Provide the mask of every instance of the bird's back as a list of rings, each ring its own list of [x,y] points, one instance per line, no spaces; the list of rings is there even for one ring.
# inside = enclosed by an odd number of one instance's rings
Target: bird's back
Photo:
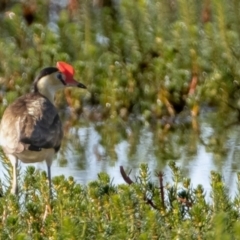
[[[53,148],[56,152],[59,150],[61,142],[63,135],[61,122],[59,116],[55,107],[47,98],[38,93],[30,93],[19,98],[14,102],[8,106],[4,113],[1,121],[0,130],[0,143],[7,154],[12,154],[21,153],[26,150],[35,151],[40,151],[43,149],[49,149]]]

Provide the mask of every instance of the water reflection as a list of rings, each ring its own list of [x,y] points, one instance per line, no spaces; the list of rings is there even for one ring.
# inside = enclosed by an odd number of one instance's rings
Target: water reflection
[[[162,169],[165,173],[165,182],[171,180],[170,170],[167,166],[168,161],[173,160],[181,167],[185,176],[191,178],[194,187],[201,183],[208,192],[210,189],[210,170],[216,170],[223,174],[225,180],[230,189],[230,194],[233,195],[235,190],[236,172],[240,170],[239,157],[240,136],[239,135],[240,127],[236,125],[229,128],[220,128],[216,123],[213,128],[212,122],[205,119],[200,121],[200,133],[198,133],[190,127],[185,125],[177,127],[166,134],[163,128],[156,125],[153,127],[134,122],[128,125],[126,123],[109,121],[98,123],[93,123],[80,127],[71,127],[67,130],[62,148],[57,158],[53,163],[52,170],[52,176],[63,174],[66,176],[73,176],[77,182],[84,184],[96,179],[99,172],[104,171],[110,175],[115,184],[124,183],[119,170],[119,166],[123,165],[127,172],[132,171],[132,176],[136,175],[140,163],[147,162],[154,178],[154,171]],[[37,163],[33,165],[40,169],[46,170],[45,163]],[[23,170],[27,165],[21,164]]]
[[[148,162],[150,168],[154,179],[154,171],[162,169],[166,174],[165,181],[171,181],[171,175],[166,163],[171,160],[175,160],[182,169],[185,176],[192,178],[192,185],[202,184],[208,192],[210,188],[209,178],[211,170],[219,171],[223,176],[230,189],[230,194],[234,194],[234,188],[236,180],[236,172],[240,170],[238,162],[240,138],[238,133],[240,129],[237,125],[228,128],[224,128],[221,122],[212,122],[214,118],[205,116],[200,119],[200,133],[194,131],[191,127],[186,125],[178,126],[173,130],[165,134],[163,128],[156,125],[153,127],[135,123],[127,126],[121,123],[107,122],[80,128],[72,128],[67,138],[66,142],[68,142],[66,146],[67,151],[63,150],[68,157],[68,163],[64,170],[69,174],[71,171],[77,180],[82,183],[86,183],[97,178],[97,173],[101,171],[106,171],[113,179],[113,183],[124,183],[119,171],[119,166],[123,165],[129,172],[132,168],[132,176],[137,171],[140,163],[144,162]],[[60,154],[58,161],[55,161],[54,166],[59,166],[60,160],[64,154]]]

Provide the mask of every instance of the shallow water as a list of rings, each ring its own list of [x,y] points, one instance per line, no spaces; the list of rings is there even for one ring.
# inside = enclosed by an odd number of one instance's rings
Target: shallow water
[[[200,133],[196,133],[189,125],[176,126],[174,130],[165,135],[165,140],[162,139],[162,128],[157,127],[153,128],[146,124],[131,124],[106,122],[85,124],[81,127],[70,127],[66,130],[64,143],[61,150],[52,166],[52,176],[60,175],[73,176],[78,183],[85,184],[96,179],[99,172],[103,171],[108,173],[115,184],[125,183],[119,171],[120,166],[124,167],[127,173],[132,170],[130,177],[134,180],[140,164],[147,162],[152,175],[152,179],[157,181],[153,174],[157,170],[161,170],[165,173],[164,182],[171,181],[171,172],[167,164],[171,160],[176,161],[177,165],[181,167],[183,175],[191,178],[193,187],[202,184],[208,195],[210,191],[210,174],[211,170],[216,170],[222,174],[229,189],[230,196],[235,195],[236,185],[236,172],[240,171],[240,138],[239,134],[240,128],[237,124],[227,128],[221,127],[212,123],[212,117],[199,120]],[[46,170],[45,162],[33,164],[38,169]],[[29,165],[21,164],[22,171]],[[0,171],[0,176],[3,177],[3,171]]]

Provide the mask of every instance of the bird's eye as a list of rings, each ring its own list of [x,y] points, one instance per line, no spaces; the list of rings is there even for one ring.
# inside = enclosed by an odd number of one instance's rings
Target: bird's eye
[[[65,77],[62,73],[58,72],[60,73],[56,73],[58,74],[56,75],[59,80],[64,84],[62,85],[66,85],[65,81]]]
[[[63,80],[62,75],[60,72],[58,73],[57,74],[57,78],[62,81]]]

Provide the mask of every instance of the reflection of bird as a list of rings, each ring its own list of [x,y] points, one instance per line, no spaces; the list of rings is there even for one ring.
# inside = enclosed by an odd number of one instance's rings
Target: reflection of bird
[[[50,194],[51,196],[51,164],[55,154],[60,149],[61,141],[63,136],[62,125],[59,116],[55,107],[53,104],[56,91],[69,86],[73,86],[81,88],[86,88],[83,84],[76,81],[73,77],[74,71],[73,67],[66,63],[62,62],[58,62],[57,67],[47,67],[42,70],[35,80],[33,85],[34,87],[33,92],[20,97],[6,109],[3,115],[0,127],[0,143],[6,155],[9,159],[13,167],[13,180],[11,192],[16,195],[18,191],[17,178],[17,173],[18,159],[25,163],[29,163],[40,162],[46,160],[47,165]]]

